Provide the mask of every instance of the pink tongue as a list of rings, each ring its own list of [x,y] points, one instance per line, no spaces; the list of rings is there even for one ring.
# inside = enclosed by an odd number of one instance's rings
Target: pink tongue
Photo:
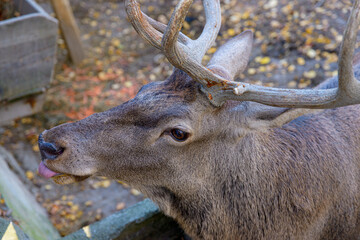
[[[46,178],[50,178],[56,175],[57,173],[52,171],[46,167],[42,161],[41,162],[39,166],[38,171],[40,175]]]

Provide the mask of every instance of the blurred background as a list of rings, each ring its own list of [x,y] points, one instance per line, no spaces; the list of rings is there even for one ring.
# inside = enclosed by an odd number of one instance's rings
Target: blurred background
[[[8,160],[9,166],[35,197],[38,203],[45,208],[53,224],[64,236],[82,227],[142,200],[145,196],[123,183],[102,178],[92,178],[80,183],[63,186],[59,186],[37,175],[37,167],[40,161],[37,138],[42,131],[63,123],[75,121],[118,105],[134,97],[141,86],[150,82],[163,80],[172,73],[172,67],[159,50],[152,47],[140,38],[128,22],[122,0],[69,0],[70,5],[79,33],[79,39],[83,54],[79,59],[74,59],[63,28],[56,29],[57,37],[54,42],[56,48],[55,61],[46,58],[46,63],[50,62],[53,72],[45,86],[44,103],[36,114],[18,117],[0,123],[0,146],[13,156],[13,162]],[[269,86],[293,88],[306,88],[314,86],[325,79],[336,75],[338,54],[344,28],[352,5],[350,0],[299,0],[295,1],[279,0],[222,0],[222,26],[216,43],[203,59],[205,65],[217,48],[228,39],[247,29],[252,29],[255,36],[254,48],[248,68],[238,77],[242,81]],[[12,78],[5,81],[5,71],[22,71],[18,64],[6,65],[8,57],[5,53],[6,47],[1,48],[1,42],[6,36],[0,31],[0,113],[6,114],[5,109],[15,101],[21,100],[24,96],[13,99],[2,96],[1,85],[14,83]],[[151,17],[166,24],[174,7],[178,1],[152,0],[139,0],[142,10]],[[205,20],[201,1],[195,0],[183,26],[183,32],[194,39],[200,34]],[[17,11],[11,0],[0,0],[0,23],[21,17],[21,12]],[[0,217],[16,221],[6,203],[0,194]],[[35,0],[51,17],[58,18],[50,0]],[[22,86],[23,82],[17,82],[15,86]],[[22,115],[21,110],[17,110],[17,114]],[[30,101],[26,94],[26,101]]]

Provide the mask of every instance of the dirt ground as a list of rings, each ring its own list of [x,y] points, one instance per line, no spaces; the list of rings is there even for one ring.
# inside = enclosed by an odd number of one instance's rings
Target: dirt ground
[[[93,113],[106,110],[132,98],[141,86],[149,82],[163,80],[172,72],[172,68],[159,50],[152,47],[141,39],[127,22],[123,0],[71,0],[71,5],[80,30],[86,57],[82,65],[75,67],[70,61],[63,36],[58,39],[57,63],[55,67],[54,78],[47,92],[47,99],[43,112],[14,121],[8,125],[0,127],[0,144],[12,153],[20,164],[28,180],[26,184],[37,199],[47,210],[54,225],[64,236],[82,227],[143,199],[142,194],[123,183],[101,178],[92,178],[78,184],[59,186],[50,181],[41,178],[36,173],[40,158],[37,143],[37,136],[44,130],[62,123],[79,120]],[[226,0],[222,2],[222,25],[216,45],[210,49],[204,59],[205,64],[223,42],[247,29],[252,29],[256,35],[250,65],[240,76],[240,80],[257,84],[294,88],[305,88],[313,86],[325,79],[337,74],[337,56],[347,18],[351,7],[351,1],[325,0],[300,0],[296,1],[278,0],[243,1]],[[144,12],[159,21],[166,23],[177,1],[160,1],[150,0],[140,2]],[[183,32],[193,38],[198,36],[204,23],[201,1],[195,1],[183,27]],[[0,216],[11,217],[11,212],[6,208],[6,204],[0,197]],[[53,14],[49,1],[38,0],[41,6],[48,12]]]

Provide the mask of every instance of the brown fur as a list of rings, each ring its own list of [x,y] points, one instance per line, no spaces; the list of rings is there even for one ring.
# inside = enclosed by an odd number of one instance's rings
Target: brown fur
[[[230,102],[219,109],[212,106],[201,92],[198,85],[189,79],[183,72],[177,70],[167,81],[151,84],[143,88],[135,98],[124,104],[103,113],[96,114],[75,123],[61,125],[44,133],[44,140],[65,148],[64,154],[53,160],[46,160],[46,165],[52,170],[78,176],[100,175],[125,181],[142,191],[159,205],[166,214],[175,218],[193,239],[359,239],[360,201],[359,181],[360,175],[360,105],[327,110],[302,116],[275,127],[271,123],[274,119],[288,113],[287,109],[273,108],[277,116],[268,114],[268,108],[263,114],[258,110],[255,115],[252,109],[263,109],[261,104]],[[169,128],[184,127],[191,135],[187,141],[178,144],[170,135]],[[321,86],[325,88],[334,85],[334,78]]]

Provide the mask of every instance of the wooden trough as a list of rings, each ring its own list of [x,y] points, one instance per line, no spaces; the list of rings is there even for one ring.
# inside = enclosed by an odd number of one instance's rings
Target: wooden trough
[[[52,72],[55,61],[56,44],[58,28],[58,24],[56,19],[50,16],[39,6],[32,0],[12,0],[15,10],[20,13],[20,17],[15,17],[0,21],[0,125],[5,123],[13,119],[34,113],[40,111],[44,100],[43,93],[50,82],[52,78]]]
[[[163,239],[170,240],[191,240],[184,233],[175,221],[170,218],[163,215],[155,204],[151,200],[147,199],[133,206],[118,212],[98,222],[96,222],[77,231],[61,239],[64,240],[87,240],[91,239],[102,240],[159,240]],[[15,232],[12,227],[14,226],[19,240],[24,240],[29,238],[20,230],[20,228],[6,220],[0,218],[0,240],[6,234],[6,230]]]

